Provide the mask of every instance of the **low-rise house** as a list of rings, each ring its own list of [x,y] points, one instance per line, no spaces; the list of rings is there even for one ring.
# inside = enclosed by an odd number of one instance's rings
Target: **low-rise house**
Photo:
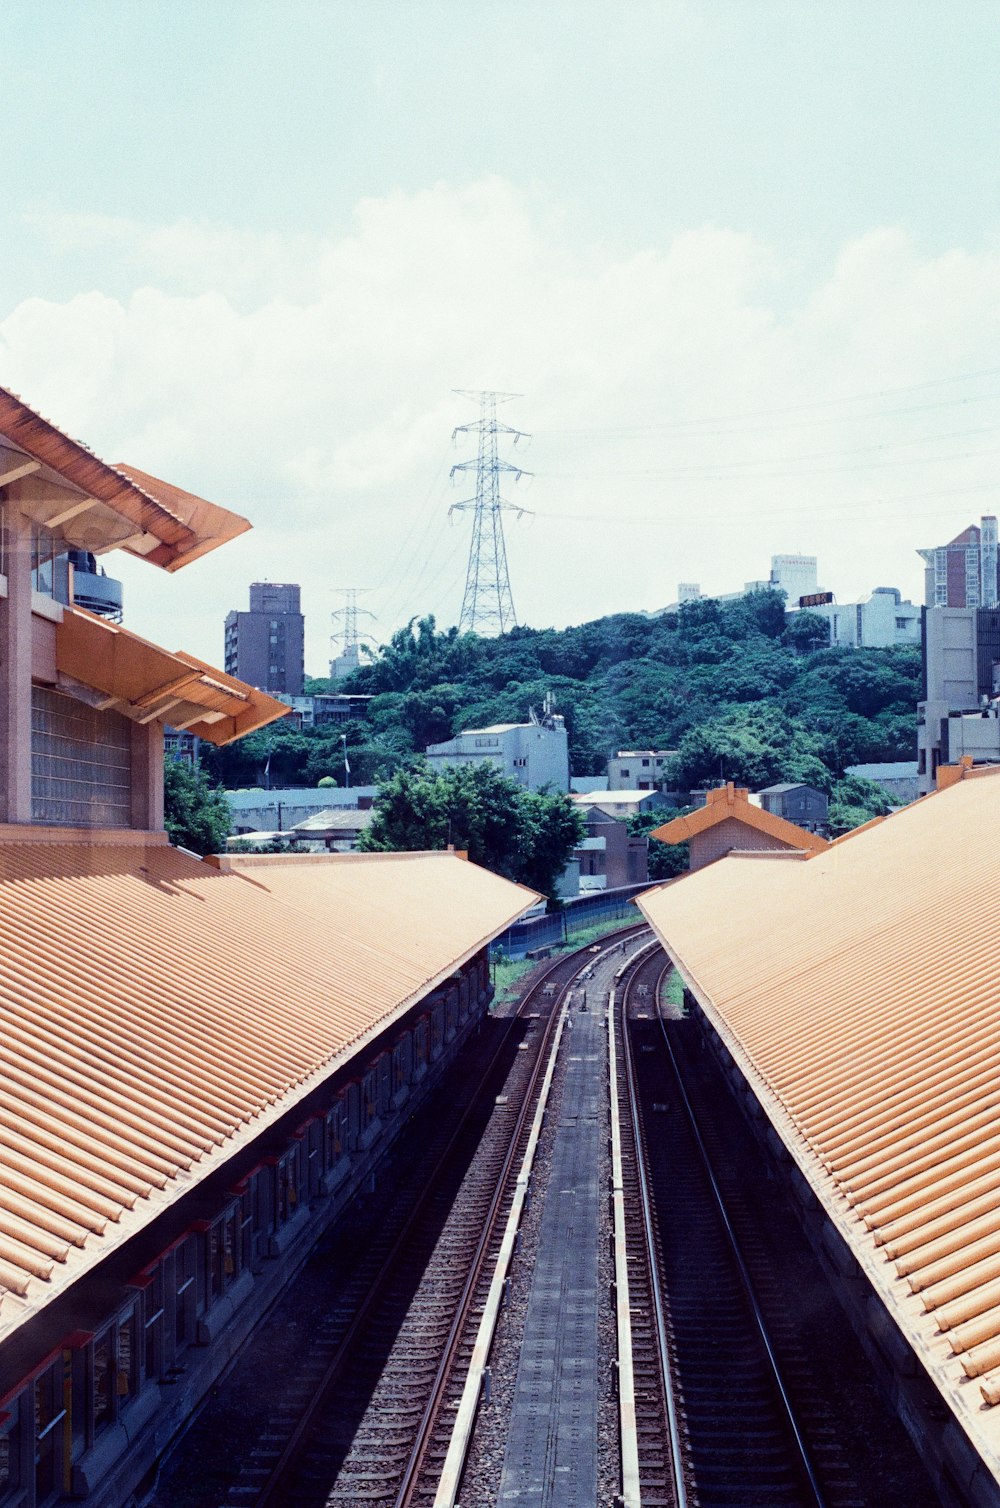
[[[574,850],[573,857],[579,861],[580,890],[613,889],[646,882],[648,878],[648,842],[646,836],[629,834],[625,817],[608,812],[600,803],[583,807],[586,829],[585,836]]]
[[[581,806],[598,805],[609,814],[620,817],[626,817],[635,812],[653,810],[665,804],[661,794],[654,790],[610,790],[606,792],[587,794],[570,793],[570,800]]]
[[[748,791],[730,782],[706,793],[706,804],[687,816],[678,817],[651,832],[650,837],[666,843],[690,842],[689,868],[694,871],[734,851],[800,853],[804,855],[820,851],[828,846],[823,837],[751,803]]]
[[[375,814],[371,807],[364,809],[339,807],[324,810],[309,817],[295,826],[289,835],[293,846],[297,849],[325,850],[331,852],[346,852],[354,849],[361,834],[371,823]]]
[[[917,799],[921,793],[918,763],[914,761],[863,763],[845,768],[845,775],[868,780],[880,786],[891,800],[901,805]]]
[[[657,790],[662,788],[666,777],[668,762],[676,757],[676,751],[648,749],[644,750],[620,751],[607,760],[608,788],[612,790]]]
[[[779,782],[763,789],[758,793],[760,806],[764,810],[814,832],[824,828],[827,822],[829,803],[828,797],[816,788],[800,782]]]
[[[268,831],[285,832],[317,813],[335,807],[357,808],[364,809],[371,806],[377,791],[376,786],[359,786],[348,789],[333,787],[278,788],[269,790],[261,788],[226,790],[225,795],[230,807],[233,835],[240,836]]]

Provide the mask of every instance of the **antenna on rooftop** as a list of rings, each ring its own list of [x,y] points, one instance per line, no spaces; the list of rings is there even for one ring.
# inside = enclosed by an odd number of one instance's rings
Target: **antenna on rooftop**
[[[473,510],[473,529],[459,627],[462,632],[505,632],[516,625],[503,528],[503,511],[512,511],[519,517],[529,511],[507,502],[500,494],[500,475],[505,472],[514,474],[515,480],[530,474],[498,457],[498,434],[512,436],[514,444],[527,437],[525,433],[496,421],[496,406],[522,395],[488,390],[454,390],[464,396],[480,401],[479,421],[455,427],[453,439],[460,433],[476,433],[478,437],[477,459],[458,463],[451,470],[451,479],[457,472],[476,471],[476,496],[451,506],[449,513]]]

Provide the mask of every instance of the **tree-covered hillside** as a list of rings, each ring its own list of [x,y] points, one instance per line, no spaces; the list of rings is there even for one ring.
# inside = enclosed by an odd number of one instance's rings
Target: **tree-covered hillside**
[[[677,748],[676,783],[687,788],[728,778],[756,788],[780,779],[803,779],[828,791],[846,764],[914,757],[920,658],[917,648],[882,650],[816,648],[827,640],[824,621],[804,612],[786,622],[782,594],[765,589],[732,602],[697,601],[668,616],[617,615],[560,631],[519,628],[497,639],[438,632],[431,617],[397,631],[378,657],[336,688],[371,695],[370,718],[347,729],[352,783],[371,782],[405,765],[430,742],[441,741],[464,727],[522,719],[551,691],[568,727],[572,770],[576,775],[601,774],[608,754],[620,748]],[[214,773],[228,785],[255,784],[270,753],[272,783],[315,783],[323,775],[342,776],[340,732],[296,731],[276,725],[215,756]]]

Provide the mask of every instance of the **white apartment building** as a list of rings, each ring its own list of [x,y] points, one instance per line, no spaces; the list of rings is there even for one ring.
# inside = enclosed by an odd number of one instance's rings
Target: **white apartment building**
[[[546,714],[544,718],[522,723],[506,723],[464,730],[450,740],[428,746],[424,753],[432,771],[478,763],[489,763],[505,776],[516,780],[527,790],[538,791],[545,787],[564,792],[569,788],[568,742],[564,719],[556,714]]]
[[[921,640],[921,607],[903,598],[897,588],[879,587],[855,602],[842,604],[833,603],[811,606],[806,610],[826,619],[830,630],[830,643],[835,646],[885,648],[900,644],[919,644]]]
[[[662,788],[666,775],[668,761],[676,757],[676,751],[647,749],[647,750],[619,751],[607,760],[608,790],[613,791],[642,790],[658,790]]]

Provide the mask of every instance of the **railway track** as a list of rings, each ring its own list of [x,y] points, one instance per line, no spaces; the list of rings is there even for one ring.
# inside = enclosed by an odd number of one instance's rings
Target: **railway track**
[[[624,1071],[619,1089],[630,1267],[631,1335],[635,1374],[636,1439],[641,1507],[749,1508],[753,1504],[856,1508],[864,1502],[837,1440],[838,1428],[790,1323],[781,1324],[782,1279],[737,1194],[726,1143],[712,1128],[712,1077],[690,1020],[663,1020],[660,1000],[669,965],[657,947],[633,967],[623,981],[616,1030]]]
[[[597,956],[644,930],[634,926],[554,964],[533,985],[519,1011],[534,1027],[481,1135],[480,1151],[462,1178],[468,1158],[468,1134],[457,1127],[412,1215],[387,1253],[371,1292],[356,1302],[321,1371],[313,1365],[295,1400],[258,1448],[252,1467],[256,1474],[229,1502],[351,1508],[434,1504],[451,1440],[485,1307],[504,1248],[517,1238],[509,1228],[511,1210],[530,1196],[530,1185],[517,1176],[533,1134],[533,1113],[546,1081],[549,1049],[558,1032],[566,992]]]

